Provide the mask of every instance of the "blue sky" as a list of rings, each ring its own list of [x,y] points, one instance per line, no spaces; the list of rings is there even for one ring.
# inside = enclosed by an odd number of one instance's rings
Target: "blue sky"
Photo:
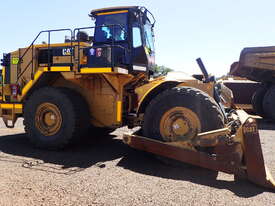
[[[193,1],[187,0],[175,0],[163,1],[149,0],[145,1],[141,0],[99,0],[101,1],[83,0],[74,1],[66,0],[49,0],[45,1],[35,0],[30,0],[22,1],[16,0],[14,1],[5,1],[1,2],[0,10],[1,27],[0,50],[1,53],[9,52],[17,49],[28,46],[33,39],[40,30],[89,26],[93,23],[88,16],[90,10],[104,7],[126,5],[139,5],[146,6],[154,15],[157,21],[155,28],[156,42],[156,58],[157,64],[168,66],[175,70],[184,71],[190,73],[198,73],[199,71],[195,61],[196,57],[202,57],[208,70],[213,74],[219,76],[227,73],[232,62],[238,60],[241,49],[245,47],[256,46],[268,46],[275,45],[275,0],[197,0]]]

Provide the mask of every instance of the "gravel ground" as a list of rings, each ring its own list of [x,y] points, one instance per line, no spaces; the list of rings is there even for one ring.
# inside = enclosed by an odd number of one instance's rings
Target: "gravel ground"
[[[197,167],[177,168],[169,167],[161,163],[149,154],[131,149],[122,143],[121,136],[127,129],[123,128],[116,131],[107,137],[99,137],[88,139],[61,152],[43,151],[34,148],[29,144],[22,127],[22,121],[19,121],[15,129],[5,129],[3,125],[0,126],[0,205],[118,205],[244,205],[275,205],[275,193],[245,181],[241,182],[234,182],[233,176],[220,172],[216,179],[212,172]],[[260,132],[266,163],[275,178],[275,131],[275,125],[261,122],[260,127]]]

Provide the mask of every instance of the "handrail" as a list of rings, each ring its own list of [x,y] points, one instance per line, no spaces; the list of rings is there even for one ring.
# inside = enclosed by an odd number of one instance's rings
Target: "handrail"
[[[31,63],[32,67],[31,78],[32,80],[34,77],[34,67],[33,63],[34,59],[34,44],[38,38],[42,33],[48,33],[48,45],[47,43],[48,49],[48,71],[50,67],[50,48],[51,42],[50,44],[51,38],[51,33],[53,32],[68,31],[71,33],[71,42],[70,40],[71,45],[71,49],[73,49],[73,42],[75,42],[76,38],[76,31],[84,30],[89,29],[95,29],[99,27],[111,27],[112,36],[114,36],[114,27],[118,26],[122,29],[121,30],[125,32],[126,38],[128,38],[128,36],[127,32],[124,27],[120,24],[112,24],[108,25],[104,25],[92,27],[87,27],[75,28],[74,30],[70,29],[62,29],[46,30],[40,31],[30,45],[25,51],[21,57],[19,55],[19,60],[17,66],[17,71],[20,71],[19,75],[18,73],[16,84],[18,82],[20,78],[27,70]],[[32,49],[32,57],[30,61],[25,68],[21,72],[21,64],[23,59],[30,49]],[[111,46],[112,58],[112,63],[114,67],[114,64],[113,47],[119,47],[124,49],[124,50],[126,54],[127,48],[123,47],[120,45],[115,45],[115,40],[116,39],[112,38],[112,44],[110,45],[103,45],[100,47],[105,46]],[[79,59],[80,51],[80,41],[78,38],[78,57]],[[73,62],[73,58],[74,52],[71,52],[71,63]],[[78,69],[80,69],[79,64],[78,65]]]
[[[42,33],[48,33],[48,68],[50,67],[49,63],[50,63],[49,59],[50,53],[50,36],[51,32],[68,31],[70,31],[71,35],[71,49],[73,46],[72,40],[73,36],[73,31],[70,29],[57,29],[53,30],[48,30],[40,31],[38,34],[27,49],[26,50],[20,58],[19,56],[19,61],[17,65],[17,71],[20,71],[20,73],[17,77],[17,81],[16,82],[17,84],[20,78],[26,71],[30,65],[31,63],[32,65],[32,70],[31,77],[33,80],[34,67],[33,63],[34,53],[33,55],[34,44],[38,38]],[[32,50],[32,56],[31,60],[23,70],[21,73],[21,63],[23,59],[23,58],[27,53],[31,48]],[[71,64],[73,57],[71,53],[71,55]]]

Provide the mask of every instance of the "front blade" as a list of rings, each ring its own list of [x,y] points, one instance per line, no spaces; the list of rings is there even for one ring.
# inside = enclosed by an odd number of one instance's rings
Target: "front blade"
[[[243,141],[245,149],[244,153],[245,163],[246,161],[247,175],[248,179],[252,182],[259,185],[275,190],[275,182],[272,176],[269,172],[267,168],[265,166],[264,161],[261,144],[258,130],[256,121],[252,118],[248,118],[244,124],[243,127]]]

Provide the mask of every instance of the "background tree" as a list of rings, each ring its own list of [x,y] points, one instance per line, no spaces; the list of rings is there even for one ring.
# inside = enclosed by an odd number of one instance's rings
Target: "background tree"
[[[153,65],[152,69],[154,73],[154,75],[155,77],[160,76],[164,76],[169,72],[173,71],[173,69],[167,67],[162,65],[163,66],[160,66],[156,64],[154,65]]]

